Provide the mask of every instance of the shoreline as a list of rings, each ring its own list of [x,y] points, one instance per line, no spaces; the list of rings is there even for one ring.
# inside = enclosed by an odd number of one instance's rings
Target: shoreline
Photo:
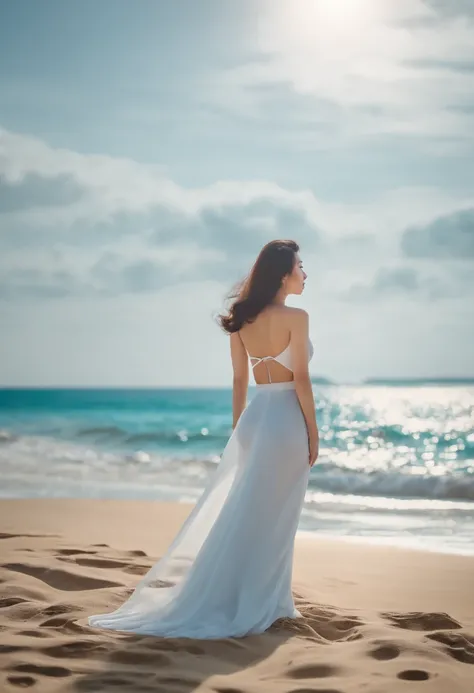
[[[451,556],[461,556],[469,558],[474,558],[474,543],[471,549],[465,550],[454,548],[448,549],[443,547],[427,546],[418,545],[416,542],[411,543],[405,542],[397,535],[392,535],[388,537],[372,536],[365,536],[334,534],[318,534],[317,530],[312,531],[303,529],[297,531],[297,537],[312,539],[316,541],[323,540],[334,542],[349,543],[364,546],[371,546],[385,548],[399,549],[403,551],[410,551],[422,553]]]
[[[449,540],[443,535],[436,536],[424,534],[403,535],[403,532],[388,534],[360,534],[317,528],[307,529],[308,519],[304,517],[303,509],[303,518],[297,533],[297,537],[304,537],[329,542],[340,542],[364,546],[388,547],[410,551],[432,553],[449,556],[457,556],[474,557],[474,535],[470,542],[457,540],[456,545],[448,546]],[[118,497],[78,496],[65,494],[60,496],[26,496],[0,497],[0,503],[19,503],[54,502],[80,503],[105,503],[144,504],[160,506],[176,506],[181,508],[180,517],[185,518],[194,504],[189,500],[182,500],[178,498],[152,497]],[[328,504],[318,511],[318,516],[327,523],[332,520],[331,506]],[[311,521],[317,523],[317,517]],[[474,515],[474,502],[472,508]],[[396,510],[390,514],[396,514]],[[433,517],[428,513],[429,518]]]

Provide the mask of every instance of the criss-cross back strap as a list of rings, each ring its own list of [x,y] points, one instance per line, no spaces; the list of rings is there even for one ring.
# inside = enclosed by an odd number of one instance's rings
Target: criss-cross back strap
[[[268,366],[267,362],[270,360],[276,360],[275,357],[271,356],[260,357],[249,357],[251,361],[255,360],[257,362],[252,364],[252,369],[253,369],[258,365],[263,362],[265,365],[267,372],[267,374],[269,379],[269,383],[272,383],[271,375]]]

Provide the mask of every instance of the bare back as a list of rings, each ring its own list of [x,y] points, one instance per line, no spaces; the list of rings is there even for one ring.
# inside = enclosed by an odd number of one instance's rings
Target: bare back
[[[279,355],[289,347],[291,331],[290,326],[291,316],[295,309],[282,305],[269,306],[258,316],[254,322],[245,324],[239,332],[240,338],[249,356],[257,360],[266,357],[274,357]],[[269,359],[255,364],[254,369],[255,381],[259,384],[271,382],[288,382],[294,380],[293,372],[277,361]]]

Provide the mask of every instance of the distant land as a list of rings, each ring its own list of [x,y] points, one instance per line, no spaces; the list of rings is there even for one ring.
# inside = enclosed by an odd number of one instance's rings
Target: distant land
[[[427,378],[419,377],[393,378],[369,377],[357,382],[338,382],[324,376],[318,375],[311,375],[311,382],[318,385],[329,386],[345,385],[350,386],[362,386],[366,385],[371,386],[411,387],[430,386],[474,386],[474,377],[468,377],[464,378],[458,377],[433,377]]]
[[[362,381],[362,384],[367,385],[378,385],[401,386],[415,386],[428,385],[451,386],[474,385],[474,377],[467,378],[455,377],[436,377],[431,378],[367,378]]]
[[[316,384],[325,385],[335,385],[336,383],[332,380],[326,377],[312,375],[311,378],[311,382]]]

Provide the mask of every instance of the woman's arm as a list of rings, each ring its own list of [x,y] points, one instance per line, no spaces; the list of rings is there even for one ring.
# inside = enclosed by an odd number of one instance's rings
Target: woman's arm
[[[308,351],[309,341],[309,318],[307,312],[298,308],[293,310],[290,343],[290,347],[296,391],[305,420],[308,434],[309,448],[309,463],[311,467],[316,460],[319,452],[319,433],[316,418],[314,398],[309,370],[309,355]]]
[[[233,428],[235,428],[239,418],[246,406],[247,395],[249,379],[249,373],[248,356],[239,334],[236,332],[230,335],[230,341],[231,355],[233,370]]]

